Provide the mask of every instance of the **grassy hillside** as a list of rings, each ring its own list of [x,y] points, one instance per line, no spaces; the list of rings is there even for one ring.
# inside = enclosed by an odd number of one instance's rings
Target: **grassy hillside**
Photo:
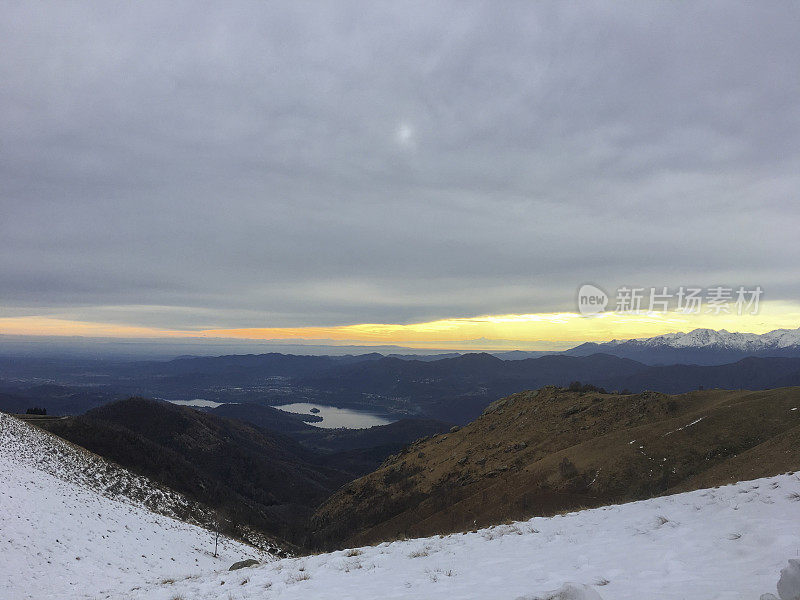
[[[515,394],[492,404],[478,420],[454,432],[419,441],[400,454],[389,458],[378,470],[345,486],[325,503],[312,518],[313,540],[318,547],[352,546],[405,536],[420,536],[456,531],[518,518],[648,497],[800,469],[800,387],[757,391],[700,391],[674,396],[651,392],[630,395],[572,392],[550,386],[540,390]]]

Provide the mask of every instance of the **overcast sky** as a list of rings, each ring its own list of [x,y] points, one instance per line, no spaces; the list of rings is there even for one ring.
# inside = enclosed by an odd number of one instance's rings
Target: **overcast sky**
[[[796,301],[800,296],[800,233],[800,4],[788,2],[710,3],[368,2],[3,3],[0,37],[0,316],[55,315],[71,319],[170,328],[263,327],[417,322],[447,317],[574,310],[578,285],[762,285],[765,300]]]

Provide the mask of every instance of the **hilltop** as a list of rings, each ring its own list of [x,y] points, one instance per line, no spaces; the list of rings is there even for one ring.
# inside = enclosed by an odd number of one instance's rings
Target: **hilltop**
[[[83,415],[42,423],[49,431],[136,472],[149,477],[198,501],[225,512],[232,522],[257,529],[286,541],[297,539],[299,527],[322,501],[353,476],[321,463],[320,457],[289,438],[243,422],[224,418],[190,408],[142,398],[131,398],[96,408]]]

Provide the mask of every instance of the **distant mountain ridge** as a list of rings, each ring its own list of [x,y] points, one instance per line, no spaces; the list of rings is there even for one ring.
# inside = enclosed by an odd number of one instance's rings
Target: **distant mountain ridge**
[[[640,338],[624,340],[614,340],[600,343],[588,342],[567,350],[565,354],[573,356],[585,356],[601,352],[646,363],[651,365],[680,364],[716,365],[733,362],[748,357],[800,357],[800,329],[778,329],[762,334],[733,332],[701,328],[686,333],[682,332],[665,334],[648,338]]]
[[[202,359],[202,364],[177,378],[169,373],[173,365],[162,365],[163,373],[141,384],[142,393],[159,397],[208,398],[224,403],[239,403],[221,408],[215,413],[251,422],[258,426],[287,433],[309,431],[308,426],[298,419],[266,405],[284,403],[289,399],[393,415],[403,418],[432,419],[461,426],[476,418],[493,401],[521,390],[536,389],[548,385],[566,386],[575,381],[592,384],[610,390],[637,392],[651,390],[667,393],[681,393],[701,388],[744,389],[764,389],[800,385],[800,355],[792,355],[792,345],[785,348],[787,356],[755,356],[732,350],[730,360],[717,361],[722,351],[712,348],[710,355],[705,348],[660,348],[660,353],[649,355],[637,350],[633,357],[620,350],[631,346],[620,344],[586,356],[564,354],[514,360],[503,360],[488,354],[471,354],[431,361],[408,360],[384,357],[333,365],[323,361],[319,370],[314,370],[299,357],[243,357],[242,362],[282,363],[291,371],[300,366],[301,375],[265,376],[263,366],[236,366],[234,372],[226,373],[224,363],[237,361],[223,356],[218,366],[219,380],[210,374],[215,366],[212,359]],[[45,407],[50,415],[81,412],[108,401],[112,392],[104,388],[57,388],[52,392],[30,393],[34,389],[49,389],[55,386],[40,386],[13,394],[0,393],[0,410],[20,413],[33,406]],[[129,379],[121,377],[112,381],[119,393],[126,393]],[[682,360],[671,360],[667,352],[679,353]],[[245,389],[249,382],[254,382],[252,392]],[[112,378],[106,378],[106,386],[111,387]]]
[[[466,424],[478,416],[489,403],[517,391],[551,385],[566,386],[576,380],[613,390],[637,392],[649,389],[666,393],[683,393],[700,388],[763,389],[800,385],[800,329],[779,329],[761,335],[701,329],[646,338],[582,344],[567,351],[540,356],[526,352],[447,354],[426,357],[386,356],[377,353],[333,357],[271,354],[183,358],[167,361],[120,362],[71,360],[67,361],[0,357],[0,411],[24,412],[31,407],[43,407],[51,414],[79,414],[117,399],[137,396],[176,400],[203,399],[227,405],[216,412],[285,433],[311,431],[306,422],[269,408],[292,402],[307,402],[415,419],[431,419],[453,424]]]
[[[639,338],[627,342],[638,342],[643,345],[652,346],[667,345],[671,347],[709,347],[713,346],[750,351],[760,351],[768,349],[791,347],[800,345],[800,329],[780,329],[761,334],[730,332],[724,329],[718,330],[699,328],[687,333],[680,332],[647,338]],[[611,341],[609,345],[618,344],[623,342]]]

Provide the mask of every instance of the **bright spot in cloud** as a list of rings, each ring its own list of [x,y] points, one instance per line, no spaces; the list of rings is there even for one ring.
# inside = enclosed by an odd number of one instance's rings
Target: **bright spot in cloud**
[[[415,132],[413,127],[406,122],[401,122],[398,126],[395,135],[396,142],[400,145],[407,148],[411,148],[415,146]]]

